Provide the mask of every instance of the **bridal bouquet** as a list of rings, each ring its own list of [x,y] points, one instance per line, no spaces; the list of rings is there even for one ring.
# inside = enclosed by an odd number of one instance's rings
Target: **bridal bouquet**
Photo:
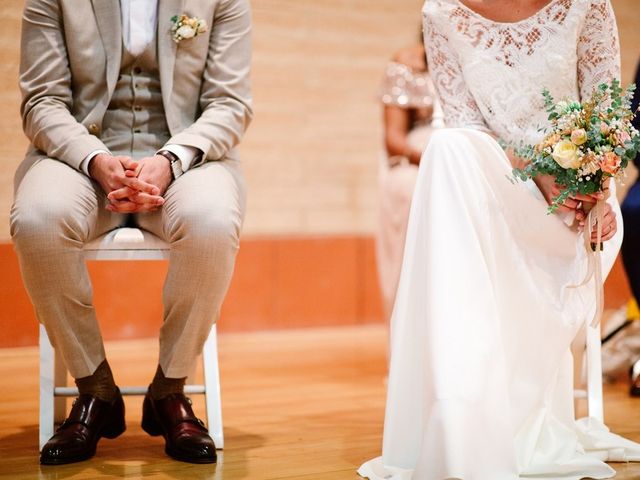
[[[571,196],[578,194],[587,195],[605,191],[611,178],[620,178],[629,162],[634,159],[640,150],[640,134],[632,125],[635,114],[631,109],[631,101],[635,88],[634,84],[623,90],[618,81],[614,80],[609,84],[600,84],[589,100],[583,102],[565,101],[556,102],[546,89],[543,93],[546,108],[549,115],[550,126],[544,139],[536,145],[516,149],[516,153],[528,162],[523,168],[514,169],[515,178],[526,180],[542,175],[552,175],[563,189],[559,195],[553,199],[549,207],[549,212],[553,212]],[[593,278],[596,291],[596,308],[591,327],[599,325],[604,305],[602,269],[599,256],[603,246],[601,242],[603,210],[603,200],[598,200],[592,208],[592,204],[586,204],[582,207],[588,214],[583,236],[588,262],[587,274],[582,282],[571,287],[580,287]],[[591,231],[596,230],[596,243],[591,242]]]
[[[611,177],[620,178],[630,160],[633,160],[640,150],[640,136],[638,130],[633,127],[632,122],[635,113],[631,109],[631,100],[636,86],[631,85],[626,89],[622,89],[618,81],[614,80],[609,84],[600,84],[590,99],[584,102],[566,101],[556,102],[546,88],[543,94],[546,108],[549,114],[550,127],[544,139],[538,144],[517,149],[516,153],[528,162],[524,168],[514,170],[515,177],[523,181],[542,175],[553,175],[560,186],[564,187],[562,193],[553,199],[548,212],[554,212],[569,197],[578,194],[591,194],[603,191]]]

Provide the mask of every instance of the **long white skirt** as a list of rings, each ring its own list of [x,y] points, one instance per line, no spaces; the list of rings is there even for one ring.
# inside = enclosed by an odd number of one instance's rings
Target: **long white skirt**
[[[385,318],[389,320],[394,303],[400,275],[407,227],[412,197],[418,174],[418,167],[407,161],[390,168],[388,157],[382,156],[379,171],[379,225],[376,241],[376,254]],[[424,151],[435,128],[430,125],[422,125],[415,128],[409,133],[407,141],[411,146],[419,151]]]
[[[611,433],[594,419],[575,422],[573,408],[573,374],[570,344],[595,307],[594,281],[578,288],[571,287],[582,282],[588,268],[582,238],[557,215],[547,215],[547,204],[533,183],[512,183],[510,163],[500,146],[486,133],[464,129],[446,129],[434,133],[422,159],[411,210],[401,277],[392,318],[390,369],[382,457],[366,462],[357,472],[372,480],[511,480],[530,477],[551,479],[611,478],[615,473],[604,461],[640,460],[640,446]],[[603,272],[608,273],[620,247],[622,227],[614,239],[604,243]],[[610,200],[621,223],[619,208],[614,194]]]

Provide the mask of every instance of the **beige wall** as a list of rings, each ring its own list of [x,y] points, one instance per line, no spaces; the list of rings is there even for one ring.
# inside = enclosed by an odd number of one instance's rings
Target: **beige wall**
[[[4,18],[4,28],[0,29],[0,141],[2,145],[0,149],[0,242],[5,242],[9,237],[9,229],[8,222],[13,190],[13,174],[25,151],[27,142],[22,133],[19,112],[19,94],[17,84],[17,76],[19,60],[20,11],[22,4],[22,0],[1,0],[0,5],[0,18]]]
[[[256,116],[243,147],[250,192],[246,232],[298,234],[372,231],[375,222],[376,194],[376,162],[380,149],[380,112],[375,96],[383,66],[394,50],[415,39],[419,32],[421,0],[291,0],[287,1],[260,0],[253,2],[255,23],[254,85]]]
[[[422,0],[254,0],[254,62],[253,75],[256,117],[242,148],[250,194],[245,234],[278,234],[369,233],[375,229],[376,173],[380,149],[380,111],[375,94],[384,64],[396,49],[416,39]],[[23,154],[26,144],[21,132],[18,108],[17,74],[21,0],[1,0],[0,12],[4,27],[0,31],[0,104],[0,135],[3,147],[0,154],[0,241],[8,241],[8,213],[11,202],[12,175]],[[620,26],[623,46],[624,80],[629,81],[640,51],[640,9],[637,0],[614,0]]]

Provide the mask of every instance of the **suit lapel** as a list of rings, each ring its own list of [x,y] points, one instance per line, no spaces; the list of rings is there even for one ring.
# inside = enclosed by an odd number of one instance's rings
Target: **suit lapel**
[[[107,76],[107,85],[109,93],[113,92],[120,68],[122,49],[122,24],[120,6],[119,0],[91,0],[94,13],[96,17],[98,27],[107,58],[106,72]]]
[[[163,101],[166,114],[170,116],[170,100],[173,87],[174,70],[177,48],[177,43],[173,41],[171,30],[172,23],[171,18],[176,15],[181,15],[184,11],[184,0],[159,0],[158,13],[158,29],[157,34],[158,54],[158,58]]]

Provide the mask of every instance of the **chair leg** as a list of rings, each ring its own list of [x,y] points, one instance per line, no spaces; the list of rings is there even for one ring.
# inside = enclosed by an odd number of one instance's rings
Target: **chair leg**
[[[588,416],[603,422],[603,389],[601,339],[601,330],[600,325],[595,327],[587,326],[586,343],[587,369]]]
[[[221,403],[221,398],[218,357],[217,340],[217,332],[216,325],[214,324],[204,346],[203,353],[203,361],[205,392],[205,399],[207,414],[207,425],[210,433],[218,449],[222,449],[224,444]]]
[[[41,450],[45,443],[53,436],[54,424],[54,389],[55,385],[54,380],[55,375],[54,356],[54,350],[50,342],[44,326],[40,324],[39,342],[40,364],[40,393],[39,416],[39,448]]]

